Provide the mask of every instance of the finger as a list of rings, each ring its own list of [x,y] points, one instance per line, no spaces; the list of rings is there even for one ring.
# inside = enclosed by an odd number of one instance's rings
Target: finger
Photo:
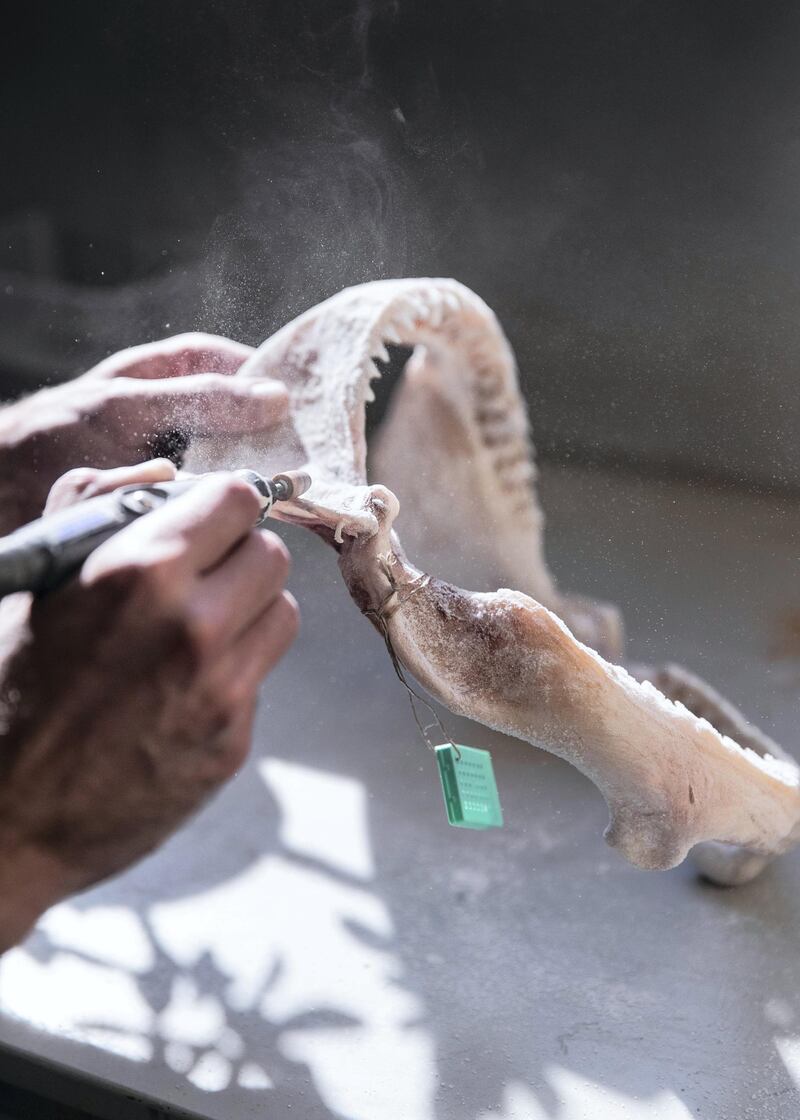
[[[273,532],[255,532],[251,533],[212,570],[203,576],[193,596],[193,609],[208,633],[214,635],[214,645],[222,649],[233,641],[276,600],[285,586],[290,564],[289,553],[282,541]]]
[[[76,468],[61,476],[51,488],[45,507],[45,513],[51,513],[86,499],[112,491],[118,487],[140,483],[145,484],[175,479],[176,468],[168,459],[158,458],[141,464],[105,470],[90,468]]]
[[[92,378],[115,378],[120,376],[149,379],[186,376],[206,370],[224,374],[234,374],[253,352],[253,348],[223,337],[196,332],[187,333],[129,348],[112,355],[91,369],[85,376]]]
[[[218,660],[213,671],[213,687],[227,697],[231,711],[245,704],[264,678],[277,664],[295,640],[299,627],[299,611],[297,603],[292,594],[284,590],[272,604],[259,614]]]
[[[216,698],[217,705],[228,714],[225,728],[217,735],[214,762],[215,781],[224,780],[242,766],[249,752],[259,687],[263,677],[272,670],[296,637],[299,623],[299,613],[296,601],[288,592],[283,592],[278,599],[255,619],[251,625],[217,662],[203,682],[203,690]]]
[[[213,373],[200,373],[164,380],[141,381],[127,380],[118,382],[120,397],[136,408],[138,424],[155,432],[172,430],[185,431],[194,436],[226,434],[243,434],[267,430],[284,420],[288,414],[289,401],[288,392],[283,383],[272,379],[241,379]]]
[[[128,526],[98,548],[85,563],[81,575],[82,583],[89,583],[110,571],[172,557],[179,558],[192,573],[199,574],[214,566],[253,528],[261,513],[260,498],[254,488],[234,475],[219,472],[200,479],[190,490]]]

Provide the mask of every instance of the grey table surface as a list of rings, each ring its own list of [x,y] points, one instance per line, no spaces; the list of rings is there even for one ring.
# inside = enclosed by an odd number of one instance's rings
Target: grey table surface
[[[0,1043],[216,1120],[296,1116],[308,1120],[686,1120],[796,1119],[800,1112],[800,855],[788,855],[747,888],[720,891],[699,882],[688,864],[668,873],[637,872],[603,844],[606,809],[594,786],[560,760],[474,725],[449,719],[461,740],[492,749],[506,820],[505,829],[477,834],[447,827],[433,761],[421,743],[381,643],[350,604],[329,551],[311,537],[286,533],[296,555],[292,584],[304,608],[304,628],[295,648],[265,687],[252,759],[232,784],[163,850],[124,876],[59,907],[45,917],[27,942],[0,961]],[[614,599],[625,609],[632,657],[683,662],[711,680],[790,750],[795,744],[800,706],[800,659],[772,657],[783,617],[800,606],[797,582],[800,502],[576,469],[548,468],[543,476],[550,560],[563,586]]]

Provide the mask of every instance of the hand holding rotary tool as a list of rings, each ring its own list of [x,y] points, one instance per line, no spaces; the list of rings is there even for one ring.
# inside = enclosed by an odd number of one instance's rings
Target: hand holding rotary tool
[[[218,472],[202,477],[95,548],[76,575],[44,596],[10,596],[0,606],[0,954],[21,938],[40,913],[63,898],[127,867],[155,848],[243,764],[248,752],[261,683],[292,643],[298,628],[298,606],[285,588],[290,562],[288,551],[275,533],[254,530],[271,499],[232,473]],[[144,496],[175,479],[175,467],[163,459],[112,470],[78,468],[59,479],[45,509],[67,511],[86,494],[112,496],[120,486]]]
[[[193,488],[203,475],[145,484],[128,485],[57,512],[48,514],[0,539],[0,598],[19,591],[41,593],[54,589],[76,571],[87,557],[101,544],[127,525]],[[275,503],[298,497],[309,488],[311,480],[306,473],[293,471],[266,478],[252,470],[242,469],[232,473],[254,487],[261,500],[261,514],[256,524],[263,524]]]

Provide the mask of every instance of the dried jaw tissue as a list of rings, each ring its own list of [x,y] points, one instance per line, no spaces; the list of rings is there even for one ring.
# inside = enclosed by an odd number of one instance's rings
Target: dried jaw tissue
[[[381,281],[347,289],[288,324],[259,348],[236,376],[279,378],[290,390],[291,418],[269,445],[194,450],[194,465],[205,468],[245,463],[265,472],[305,467],[314,481],[307,494],[280,507],[279,517],[311,528],[336,549],[343,577],[357,606],[373,618],[379,610],[397,658],[431,694],[453,711],[547,749],[575,765],[599,787],[611,813],[605,839],[640,868],[661,869],[680,863],[691,849],[703,872],[720,883],[744,882],[800,838],[800,794],[797,766],[701,680],[674,666],[653,670],[620,668],[624,632],[615,607],[561,592],[546,565],[532,445],[512,351],[492,311],[473,292],[451,279]],[[370,455],[374,485],[368,485],[364,409],[388,341],[413,350]],[[462,582],[507,583],[516,590],[471,593],[436,577],[436,570],[455,562]],[[397,520],[410,555],[424,563],[430,579],[408,559],[394,526]]]

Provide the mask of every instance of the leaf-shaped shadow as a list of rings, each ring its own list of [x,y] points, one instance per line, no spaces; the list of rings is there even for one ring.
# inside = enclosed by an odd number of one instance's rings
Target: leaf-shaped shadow
[[[341,924],[358,940],[369,948],[379,952],[390,952],[395,944],[392,937],[379,933],[352,917],[344,917]]]
[[[363,1025],[360,1019],[332,1009],[321,1008],[300,1013],[282,1021],[279,1025],[279,1031],[359,1027]]]

